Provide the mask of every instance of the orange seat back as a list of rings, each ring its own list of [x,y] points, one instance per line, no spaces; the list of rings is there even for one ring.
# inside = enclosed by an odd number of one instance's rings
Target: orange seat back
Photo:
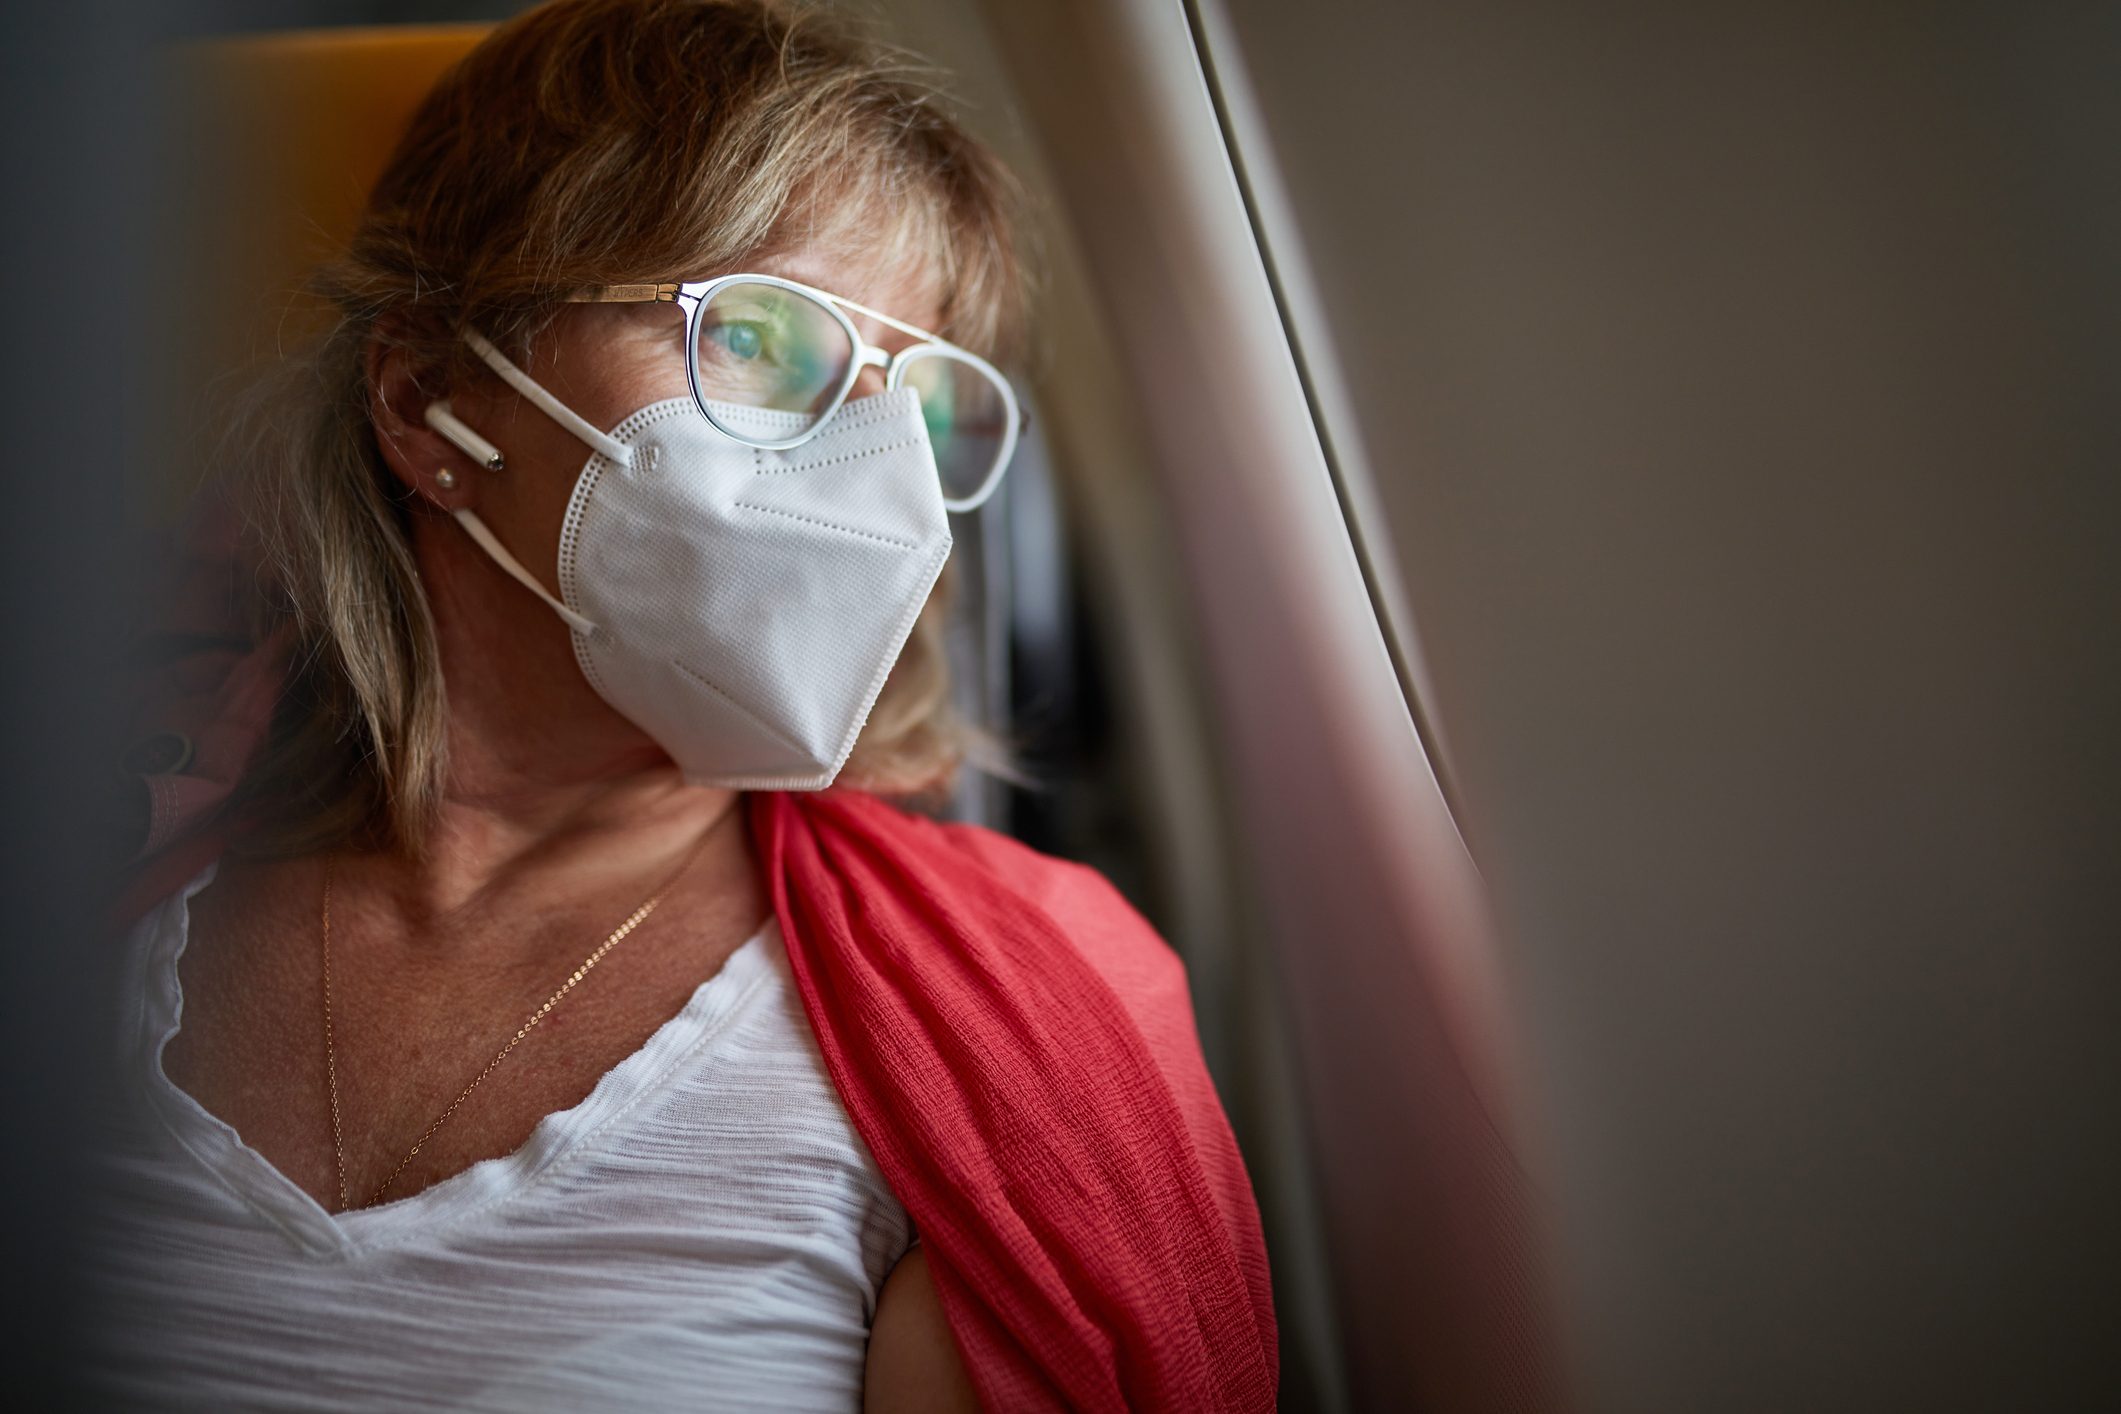
[[[170,161],[160,199],[165,215],[153,307],[160,423],[180,438],[170,464],[152,472],[164,490],[148,498],[166,504],[172,474],[187,483],[209,438],[217,397],[247,382],[268,360],[318,331],[330,313],[303,291],[308,272],[345,246],[378,176],[418,105],[441,75],[491,30],[482,24],[307,31],[192,43],[173,50],[166,71]]]

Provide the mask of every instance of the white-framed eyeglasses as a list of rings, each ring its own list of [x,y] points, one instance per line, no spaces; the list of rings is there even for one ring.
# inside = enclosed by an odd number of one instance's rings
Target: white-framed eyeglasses
[[[686,307],[684,342],[688,385],[700,412],[717,430],[746,445],[775,451],[795,447],[811,439],[841,407],[864,367],[884,368],[887,388],[912,387],[918,395],[948,509],[961,512],[975,509],[992,494],[1008,465],[1022,430],[1022,412],[1008,380],[987,360],[928,331],[818,288],[776,276],[738,272],[698,282],[616,285],[591,288],[569,296],[570,303],[678,303]],[[768,439],[717,411],[717,404],[786,414],[789,435]],[[851,310],[920,341],[892,353],[867,343],[848,316]]]

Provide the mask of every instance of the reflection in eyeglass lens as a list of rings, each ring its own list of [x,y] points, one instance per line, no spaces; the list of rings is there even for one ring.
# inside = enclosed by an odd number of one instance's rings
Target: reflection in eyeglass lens
[[[994,468],[1010,418],[1002,393],[981,370],[956,358],[938,354],[915,358],[906,365],[903,382],[917,391],[946,497],[961,500],[976,494]]]
[[[762,284],[740,283],[718,289],[700,312],[696,353],[696,374],[701,395],[707,399],[812,416],[821,414],[843,382],[855,352],[845,331],[822,304],[798,292]]]

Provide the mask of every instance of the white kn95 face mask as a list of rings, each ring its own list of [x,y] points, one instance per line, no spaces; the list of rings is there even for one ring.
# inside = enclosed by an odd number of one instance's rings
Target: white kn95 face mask
[[[747,789],[820,789],[833,783],[952,548],[942,490],[916,392],[907,387],[846,403],[808,442],[783,452],[750,448],[714,429],[688,396],[649,404],[604,433],[567,407],[477,334],[466,337],[491,368],[593,450],[574,486],[560,536],[556,600],[469,509],[454,512],[466,531],[499,566],[538,595],[570,626],[577,662],[599,696],[665,748],[691,784]],[[717,416],[775,441],[801,430],[801,416],[716,403]]]

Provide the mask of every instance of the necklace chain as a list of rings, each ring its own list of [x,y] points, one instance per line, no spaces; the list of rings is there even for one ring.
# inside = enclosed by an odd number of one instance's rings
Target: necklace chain
[[[475,1076],[426,1127],[410,1149],[361,1205],[374,1206],[470,1095],[607,954],[654,913],[661,900],[689,868],[716,827],[710,826],[673,875],[590,953],[557,990],[540,1005]],[[321,912],[323,964],[323,1000],[328,1090],[340,1210],[350,1208],[335,1057],[331,977],[331,906],[333,862],[326,861]]]

